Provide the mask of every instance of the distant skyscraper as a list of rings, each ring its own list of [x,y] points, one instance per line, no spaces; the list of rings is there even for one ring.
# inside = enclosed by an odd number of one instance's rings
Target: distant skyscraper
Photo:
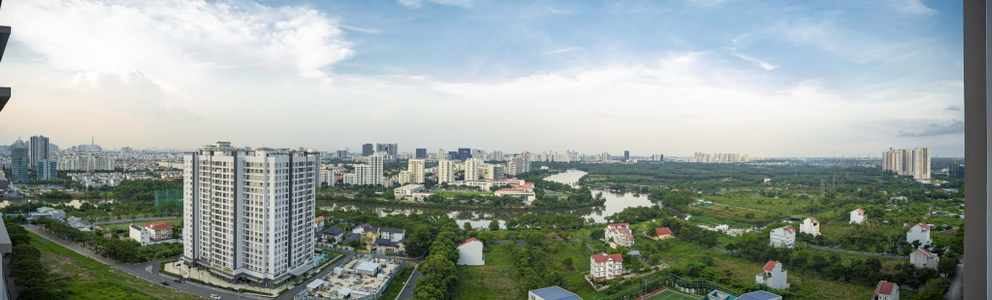
[[[346,150],[337,150],[336,153],[336,158],[344,158],[348,156],[348,151]]]
[[[454,162],[450,160],[443,159],[438,161],[438,172],[437,170],[438,178],[438,184],[447,183],[452,183],[455,181],[454,174],[455,173],[454,166]]]
[[[367,143],[363,145],[362,152],[362,156],[368,156],[373,155],[375,151],[373,147],[373,144],[369,143]]]
[[[356,166],[355,169],[355,174],[357,174],[358,185],[386,185],[383,176],[383,165],[385,157],[379,154],[375,154],[368,157],[370,163]]]
[[[398,155],[398,144],[394,143],[389,143],[391,144],[386,144],[386,146],[385,150],[388,156],[392,158],[396,158]]]
[[[449,151],[447,157],[447,159],[450,159],[455,160],[459,159],[459,156],[457,151]]]
[[[900,176],[912,177],[916,180],[931,180],[931,163],[930,152],[928,148],[917,148],[913,150],[903,149],[891,149],[883,153],[882,171],[894,173]]]
[[[48,159],[49,155],[49,138],[44,136],[32,136],[30,139],[30,145],[29,143],[30,151],[30,160],[29,162],[32,169],[36,167],[39,160]]]
[[[443,149],[439,148],[438,150],[436,159],[439,160],[443,160],[448,159],[447,155],[444,151]]]
[[[416,159],[426,159],[427,157],[427,149],[425,148],[416,148],[415,153],[416,153],[415,156]]]
[[[55,180],[59,177],[57,175],[58,165],[58,161],[54,159],[42,159],[37,162],[36,171],[36,176],[37,180]]]
[[[530,162],[528,157],[529,153],[525,152],[508,160],[505,169],[505,174],[510,176],[514,176],[530,171]]]
[[[11,145],[11,168],[10,181],[12,182],[29,180],[29,164],[30,162],[28,145],[20,139],[19,139]]]
[[[417,184],[424,184],[424,175],[425,161],[422,159],[412,159],[408,161],[408,170],[410,178],[410,182]]]
[[[626,161],[630,159],[630,154],[629,150],[625,150],[624,153],[624,161]]]
[[[463,160],[467,159],[472,158],[471,149],[469,148],[458,148],[457,155],[457,159],[461,159]]]
[[[927,148],[917,148],[913,150],[913,178],[916,180],[931,180],[931,161],[930,150]]]
[[[256,151],[231,147],[230,143],[219,142],[184,155],[184,197],[183,260],[186,264],[209,268],[212,274],[233,282],[246,281],[258,282],[263,286],[272,287],[312,270],[315,253],[313,221],[315,210],[316,185],[319,181],[319,155],[315,153],[261,148]]]

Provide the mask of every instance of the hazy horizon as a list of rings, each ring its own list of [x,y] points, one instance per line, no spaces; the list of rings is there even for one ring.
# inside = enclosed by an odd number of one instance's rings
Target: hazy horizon
[[[684,156],[697,152],[745,153],[763,157],[879,157],[886,149],[927,147],[940,157],[963,157],[963,83],[961,2],[894,0],[876,2],[838,1],[807,3],[704,0],[668,2],[574,3],[567,1],[513,2],[461,0],[341,1],[209,1],[177,0],[152,2],[7,1],[0,16],[12,29],[0,81],[12,87],[12,97],[0,117],[0,145],[43,134],[62,148],[89,143],[92,134],[102,147],[191,149],[223,139],[238,146],[301,147],[359,152],[363,143],[398,143],[402,153],[418,148],[453,150],[460,147],[515,152],[571,149],[583,153]]]

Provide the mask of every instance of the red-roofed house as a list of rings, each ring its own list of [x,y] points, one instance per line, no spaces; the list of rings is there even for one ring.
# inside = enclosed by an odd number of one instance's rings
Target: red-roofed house
[[[593,280],[598,282],[603,280],[619,278],[622,276],[623,270],[622,266],[623,258],[621,254],[607,254],[605,252],[598,254],[593,254],[590,258],[590,274]]]
[[[800,226],[799,231],[803,233],[809,234],[815,236],[821,235],[820,230],[820,221],[814,217],[807,217]]]
[[[172,235],[172,226],[166,223],[160,222],[155,222],[151,223],[147,223],[142,226],[139,226],[134,224],[130,224],[129,229],[129,237],[138,242],[143,246],[161,243],[174,242]]]
[[[483,243],[475,238],[471,238],[458,245],[457,249],[459,252],[459,257],[457,265],[483,265],[485,264],[483,252]]]
[[[656,228],[655,231],[655,235],[654,239],[657,240],[662,240],[672,238],[672,232],[669,227],[666,227],[662,228]]]
[[[930,245],[932,241],[930,235],[930,227],[926,223],[920,222],[909,229],[906,234],[906,238],[908,243],[916,241],[920,242],[920,245],[925,246]]]
[[[775,247],[787,247],[791,248],[794,247],[796,239],[796,229],[793,227],[788,225],[779,228],[773,229],[770,233],[770,244]]]
[[[862,224],[866,219],[865,211],[861,208],[858,208],[850,212],[850,223],[858,224]]]
[[[939,257],[935,254],[928,251],[922,247],[918,247],[917,250],[910,254],[910,262],[917,268],[928,268],[936,270],[939,262]]]
[[[161,222],[155,222],[151,223],[147,223],[143,226],[150,231],[150,239],[155,240],[163,240],[172,239],[172,231],[173,227],[167,223]]]
[[[324,226],[325,217],[323,216],[319,216],[314,219],[314,230],[317,231],[323,230]]]
[[[787,271],[784,270],[782,264],[777,261],[769,261],[763,268],[762,273],[756,275],[756,284],[766,285],[771,288],[778,289],[789,289],[789,284],[787,281]]]
[[[872,300],[899,300],[899,289],[898,285],[892,282],[880,281],[877,286],[874,294]]]
[[[606,241],[610,244],[611,247],[615,247],[619,245],[624,246],[628,248],[632,247],[634,243],[634,239],[629,227],[629,223],[619,223],[615,224],[610,224],[606,227],[604,236]]]

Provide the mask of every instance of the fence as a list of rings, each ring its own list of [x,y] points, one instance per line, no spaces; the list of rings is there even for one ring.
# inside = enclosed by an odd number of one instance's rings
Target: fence
[[[664,287],[675,290],[694,295],[704,295],[713,290],[721,290],[733,294],[739,294],[738,291],[700,279],[684,279],[670,273],[669,275],[660,277],[643,282],[637,285],[606,296],[595,296],[593,300],[619,300],[636,299],[644,295],[660,289]]]
[[[401,267],[395,270],[377,292],[369,295],[357,298],[353,296],[349,298],[347,300],[375,300],[382,296],[382,295],[393,280],[402,269]],[[294,300],[346,300],[346,299],[342,298],[318,297],[311,296],[307,296],[308,291],[305,290],[300,293],[294,296]]]
[[[155,201],[155,207],[164,206],[182,206],[183,193],[181,189],[173,189],[169,190],[160,190],[154,191]]]

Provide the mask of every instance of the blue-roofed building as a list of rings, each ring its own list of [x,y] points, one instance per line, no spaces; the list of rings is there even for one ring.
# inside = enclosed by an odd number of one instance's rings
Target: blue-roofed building
[[[729,293],[718,290],[713,290],[704,297],[703,300],[733,300],[738,299],[738,297]]]
[[[746,293],[737,298],[736,300],[783,300],[783,297],[766,291],[756,291],[754,292]]]
[[[575,294],[569,291],[564,289],[557,286],[553,286],[544,288],[530,291],[528,294],[528,300],[581,300],[581,298]]]

